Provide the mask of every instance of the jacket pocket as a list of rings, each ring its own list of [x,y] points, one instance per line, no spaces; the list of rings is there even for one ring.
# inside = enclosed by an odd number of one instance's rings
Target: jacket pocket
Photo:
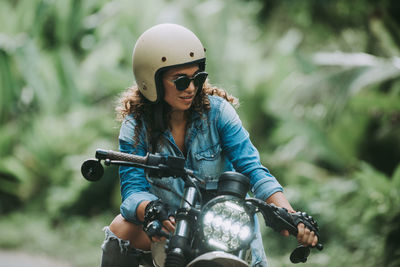
[[[217,144],[195,154],[196,161],[197,160],[204,160],[211,161],[216,160],[219,156],[221,152],[221,148],[220,144]]]

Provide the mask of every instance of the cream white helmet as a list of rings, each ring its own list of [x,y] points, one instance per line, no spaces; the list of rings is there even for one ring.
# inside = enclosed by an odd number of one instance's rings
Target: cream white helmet
[[[164,93],[161,79],[161,75],[163,71],[171,67],[189,64],[198,63],[201,70],[205,69],[205,49],[201,42],[193,32],[182,26],[175,24],[159,24],[145,31],[138,39],[133,51],[133,71],[137,85],[141,93],[150,101],[155,103],[160,101],[163,97]]]

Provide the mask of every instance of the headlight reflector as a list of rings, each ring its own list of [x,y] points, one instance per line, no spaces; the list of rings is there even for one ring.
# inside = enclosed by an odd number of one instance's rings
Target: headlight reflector
[[[203,209],[203,216],[201,219],[203,228],[202,233],[205,240],[209,246],[227,251],[236,251],[251,242],[252,237],[254,230],[254,218],[247,209],[242,200],[231,196],[221,196],[216,198],[215,198],[206,204]]]

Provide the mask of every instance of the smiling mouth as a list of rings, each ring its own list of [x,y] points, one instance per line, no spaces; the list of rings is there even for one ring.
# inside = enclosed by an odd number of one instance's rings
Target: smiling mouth
[[[189,99],[191,99],[195,96],[181,96],[180,98],[188,100]]]

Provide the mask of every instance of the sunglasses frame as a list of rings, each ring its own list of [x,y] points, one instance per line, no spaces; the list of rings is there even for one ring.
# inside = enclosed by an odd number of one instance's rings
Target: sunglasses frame
[[[208,73],[204,71],[203,71],[195,74],[193,77],[189,78],[188,76],[184,75],[183,75],[172,81],[175,85],[176,89],[179,91],[183,91],[187,89],[192,81],[194,82],[195,87],[199,87],[203,85],[206,80],[208,76]],[[201,83],[197,84],[196,79],[196,78],[201,77],[198,75],[205,75],[204,81]],[[181,80],[186,80],[187,85],[185,87],[185,84],[181,86],[181,85],[176,83],[180,81]]]

